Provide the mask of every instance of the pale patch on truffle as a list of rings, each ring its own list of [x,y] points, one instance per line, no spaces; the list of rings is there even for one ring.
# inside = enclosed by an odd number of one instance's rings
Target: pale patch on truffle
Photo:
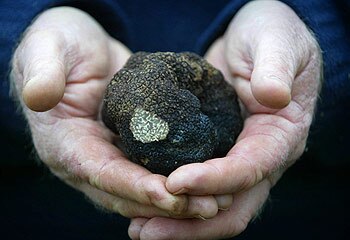
[[[138,107],[135,110],[132,118],[130,122],[130,129],[132,132],[135,139],[144,143],[148,143],[165,139],[168,135],[169,129],[168,123],[160,118],[155,114]]]

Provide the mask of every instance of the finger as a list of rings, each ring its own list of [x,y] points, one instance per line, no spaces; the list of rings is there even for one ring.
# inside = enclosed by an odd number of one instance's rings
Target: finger
[[[260,104],[252,93],[250,77],[251,79],[252,66],[245,61],[242,60],[244,54],[240,53],[241,49],[237,52],[231,52],[229,59],[230,66],[228,66],[226,59],[222,57],[226,53],[223,39],[220,38],[214,42],[206,54],[206,59],[217,68],[221,70],[221,71],[225,77],[226,81],[233,85],[235,89],[239,99],[243,104],[247,111],[251,113],[274,113],[279,110],[266,107]]]
[[[247,4],[238,12],[229,27],[225,36],[227,48],[225,52],[226,58],[231,71],[234,76],[239,76],[251,81],[251,90],[254,96],[259,103],[266,107],[280,109],[288,105],[291,100],[293,81],[298,74],[306,65],[314,48],[311,47],[312,37],[305,25],[294,12],[293,10],[283,3],[276,1],[259,1]],[[259,14],[259,20],[255,17]]]
[[[216,195],[214,196],[217,202],[218,208],[220,210],[228,210],[231,206],[233,203],[233,195],[231,194],[224,194],[222,195]]]
[[[131,200],[146,205],[155,206],[167,212],[172,216],[183,216],[187,217],[202,216],[205,218],[211,218],[218,212],[218,206],[216,200],[211,196],[200,197],[181,195],[175,196],[167,191],[165,187],[166,177],[160,175],[152,174],[144,168],[135,164],[124,157],[123,153],[110,143],[109,131],[98,133],[102,135],[96,136],[96,130],[90,132],[86,125],[84,129],[75,125],[69,126],[67,119],[64,127],[58,127],[57,129],[66,129],[66,131],[58,131],[57,139],[66,138],[59,144],[59,149],[64,152],[57,152],[59,159],[62,159],[61,165],[57,167],[57,175],[61,170],[62,164],[70,177],[80,179],[81,181],[88,182],[90,185],[115,196]],[[49,166],[53,166],[53,163],[48,163]],[[67,178],[67,176],[62,176],[62,178]],[[63,160],[61,156],[65,157]]]
[[[217,214],[218,210],[218,206],[217,199],[212,196],[189,196],[188,210],[180,215],[173,215],[172,213],[165,211],[153,206],[141,204],[137,202],[130,200],[124,199],[110,194],[93,187],[89,184],[83,183],[78,185],[70,183],[77,187],[89,197],[93,202],[106,209],[110,211],[118,213],[124,216],[129,218],[138,217],[145,217],[150,218],[158,216],[177,218],[191,218],[193,217],[203,219],[208,219],[213,217]],[[220,198],[219,195],[219,199],[224,207],[228,204],[225,197]]]
[[[145,205],[150,205],[155,206],[163,210],[168,212],[168,216],[179,217],[194,217],[211,218],[215,216],[218,210],[218,204],[214,197],[210,196],[203,196],[199,197],[195,196],[189,196],[181,195],[175,196],[169,193],[165,187],[166,178],[161,175],[151,174],[141,167],[132,163],[128,160],[116,156],[115,160],[107,163],[102,161],[98,164],[98,160],[91,161],[78,171],[84,170],[83,171],[87,170],[89,172],[81,172],[82,175],[86,174],[88,180],[91,185],[116,196],[119,196],[127,199],[131,199]]]
[[[280,110],[278,109],[273,109],[269,107],[264,106],[259,103],[255,97],[252,92],[250,80],[245,79],[237,76],[233,82],[233,84],[239,99],[243,104],[244,108],[250,113],[258,114],[261,113],[275,113]]]
[[[31,109],[35,111],[45,111],[55,107],[63,97],[66,79],[66,75],[69,70],[65,58],[65,40],[61,35],[48,31],[43,30],[37,31],[29,32],[23,41],[17,54],[19,71],[23,73],[23,78],[22,94],[25,104]]]
[[[158,208],[153,206],[145,205],[129,200],[118,197],[112,195],[97,189],[87,184],[82,184],[77,188],[86,194],[86,195],[93,203],[102,208],[112,212],[117,213],[125,217],[131,218],[138,217],[144,217],[151,218],[157,216],[170,217],[169,213]]]
[[[174,196],[166,190],[165,185],[166,180],[164,176],[152,174],[144,168],[128,160],[121,151],[112,144],[113,136],[110,131],[104,128],[97,122],[87,119],[68,119],[57,122],[48,133],[44,132],[39,133],[46,134],[49,139],[51,135],[55,137],[47,148],[49,149],[51,145],[55,146],[55,150],[51,151],[43,150],[39,153],[41,157],[54,173],[62,179],[79,182],[87,182],[92,186],[118,197],[135,201],[145,205],[153,205],[171,213],[175,215],[187,211],[188,201],[187,195]],[[47,145],[45,135],[40,138],[36,138],[36,145]]]
[[[170,239],[219,239],[236,236],[244,230],[249,222],[263,205],[267,198],[270,186],[268,181],[264,181],[253,188],[246,192],[243,192],[235,196],[235,202],[231,208],[227,211],[221,211],[215,218],[204,221],[193,219],[187,219],[181,220],[157,217],[149,220],[141,219],[134,219],[128,228],[137,231],[133,231],[133,239],[141,239],[146,240],[151,239],[155,240]]]
[[[150,219],[146,218],[134,218],[133,220],[132,218],[130,225],[128,229],[128,233],[129,237],[133,240],[137,240],[139,239],[141,230],[146,222]]]
[[[100,151],[97,152],[98,156],[91,152],[86,153],[84,157],[92,159],[84,162],[80,167],[77,173],[80,174],[81,178],[86,180],[93,186],[114,195],[133,200],[146,205],[152,205],[169,212],[175,216],[187,211],[188,205],[188,199],[185,195],[178,196],[174,196],[165,189],[165,182],[166,180],[164,176],[152,174],[143,168],[131,162],[127,159],[123,157],[114,149],[115,147],[106,142],[100,144],[96,143],[102,151],[109,151],[112,156],[112,160],[110,156],[100,155]],[[108,160],[102,160],[100,159],[110,159]]]
[[[256,100],[261,104],[267,107],[280,109],[288,105],[291,100],[291,94],[292,84],[296,74],[299,60],[295,55],[294,49],[288,41],[281,40],[280,37],[275,37],[285,34],[283,29],[276,33],[276,35],[269,32],[261,37],[254,52],[253,58],[254,66],[251,78],[251,86],[252,92]]]
[[[188,210],[186,213],[182,214],[182,216],[199,218],[202,219],[209,219],[215,217],[218,212],[218,204],[216,198],[212,196],[189,196],[189,199]]]
[[[302,153],[302,149],[295,146],[303,146],[300,142],[305,142],[307,131],[301,131],[291,122],[281,117],[273,115],[253,115],[246,120],[244,129],[239,137],[238,141],[225,158],[209,160],[203,163],[190,164],[181,167],[174,171],[167,179],[166,186],[169,192],[176,192],[181,190],[185,193],[199,195],[231,193],[248,189],[261,181],[272,173],[280,169],[284,169]]]

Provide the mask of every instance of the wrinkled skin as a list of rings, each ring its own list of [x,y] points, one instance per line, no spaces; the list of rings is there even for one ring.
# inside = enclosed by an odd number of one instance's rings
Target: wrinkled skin
[[[205,161],[213,157],[224,157],[234,144],[237,137],[242,128],[242,121],[236,95],[232,86],[225,82],[221,73],[206,61],[194,53],[174,53],[166,52],[150,53],[140,52],[131,56],[126,64],[113,78],[107,88],[102,111],[102,118],[108,127],[121,136],[125,150],[133,161],[145,167],[152,172],[167,176],[177,168],[185,164]],[[147,142],[134,136],[131,125],[135,112],[144,111],[154,114],[167,124],[168,132],[164,139],[158,139]],[[140,129],[146,129],[149,124],[142,123]],[[148,128],[143,135],[149,135],[150,130]]]
[[[19,95],[23,96],[22,105],[32,132],[34,143],[40,157],[56,175],[72,186],[82,191],[94,201],[111,210],[133,218],[128,232],[132,239],[218,239],[237,235],[245,229],[248,223],[257,213],[266,200],[270,189],[289,166],[300,156],[303,151],[313,115],[320,86],[321,64],[321,54],[315,39],[292,9],[277,1],[254,1],[249,3],[236,14],[223,37],[214,42],[206,56],[209,62],[222,71],[226,78],[234,87],[245,109],[245,124],[236,144],[225,157],[180,167],[167,178],[156,175],[131,162],[113,145],[114,135],[101,124],[98,114],[103,93],[108,81],[129,56],[129,52],[118,42],[108,37],[90,17],[78,10],[66,8],[51,9],[37,18],[18,47],[14,56],[12,78]],[[197,219],[171,219],[174,212],[179,216],[188,217],[204,216],[211,219],[204,221]],[[26,106],[37,111],[52,110],[42,113],[30,111]],[[218,208],[227,209],[219,212]]]
[[[228,211],[221,211],[213,218],[206,221],[190,220],[175,220],[157,217],[149,219],[141,218],[134,219],[129,228],[129,235],[134,239],[152,240],[169,239],[220,239],[235,236],[242,232],[252,218],[256,216],[266,200],[271,188],[278,180],[286,169],[298,159],[304,150],[309,129],[314,113],[322,75],[320,50],[316,41],[305,25],[289,7],[278,1],[252,1],[243,7],[235,16],[228,27],[224,36],[213,43],[206,55],[207,60],[223,72],[225,78],[233,85],[244,108],[245,121],[243,131],[239,136],[236,144],[224,158],[211,159],[203,163],[185,165],[174,171],[167,179],[166,186],[170,192],[179,192],[194,195],[219,194],[232,194],[235,200]]]
[[[35,147],[40,158],[54,174],[71,186],[81,191],[97,204],[104,208],[127,217],[149,217],[162,216],[180,218],[210,218],[216,215],[220,208],[227,208],[232,202],[232,196],[214,195],[201,196],[175,195],[169,193],[165,186],[166,178],[160,175],[153,174],[142,167],[129,161],[121,151],[113,145],[116,137],[101,121],[100,115],[103,96],[107,85],[114,73],[122,67],[130,55],[130,51],[119,42],[109,36],[92,17],[77,9],[66,7],[58,7],[43,12],[27,30],[13,56],[12,75],[12,81],[19,101],[29,125]]]

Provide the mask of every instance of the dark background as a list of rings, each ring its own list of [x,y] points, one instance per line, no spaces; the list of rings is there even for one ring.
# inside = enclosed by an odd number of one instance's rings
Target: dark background
[[[67,186],[51,175],[47,168],[35,160],[29,138],[22,134],[22,140],[7,138],[7,141],[18,141],[7,145],[23,146],[23,149],[12,148],[6,148],[7,155],[1,157],[0,174],[0,186],[1,190],[0,205],[0,239],[128,239],[127,234],[128,221],[120,216],[103,212],[95,207],[80,193]],[[349,167],[345,165],[326,165],[317,161],[310,153],[306,153],[303,159],[299,161],[287,171],[277,185],[272,189],[270,198],[261,217],[249,225],[247,230],[236,239],[301,239],[348,239],[350,225],[348,204],[350,203],[349,190]],[[23,158],[20,162],[16,162],[19,155]],[[16,154],[16,159],[11,159],[11,154]]]

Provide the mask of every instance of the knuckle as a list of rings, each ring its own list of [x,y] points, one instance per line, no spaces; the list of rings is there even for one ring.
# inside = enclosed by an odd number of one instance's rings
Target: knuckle
[[[95,172],[94,170],[90,170],[89,168],[94,168],[94,162],[89,160],[83,163],[85,164],[80,164],[80,166],[86,165],[87,169],[83,170],[81,175],[86,175],[90,184],[101,190],[106,191],[109,193],[115,193],[115,189],[114,189],[112,180],[108,177],[109,175],[109,167],[108,162],[102,162],[100,166],[96,173]],[[79,174],[79,171],[75,173]]]
[[[117,198],[113,198],[112,200],[110,199],[105,201],[101,203],[103,208],[104,208],[111,212],[119,214],[125,217],[131,217],[132,215],[130,212],[130,207],[128,203],[123,199]]]
[[[147,205],[152,205],[153,200],[153,196],[155,193],[155,191],[152,185],[153,185],[149,175],[144,175],[146,176],[142,176],[136,180],[133,184],[133,189],[137,192],[139,193],[139,202],[140,202]],[[145,184],[145,183],[149,183],[150,184]]]
[[[248,163],[248,172],[250,173],[250,177],[245,179],[247,180],[246,181],[242,183],[247,185],[245,187],[247,188],[250,187],[256,184],[261,181],[264,177],[265,174],[262,172],[266,172],[266,168],[262,167],[260,163],[258,168],[257,165],[257,164],[250,161]]]
[[[119,201],[114,201],[111,209],[113,210],[111,211],[118,213],[123,216],[126,217],[131,217],[130,208],[129,204],[122,200],[117,200]]]
[[[258,165],[254,162],[245,158],[244,157],[244,161],[242,165],[244,169],[244,170],[241,171],[242,175],[240,181],[239,185],[238,183],[238,189],[236,190],[240,191],[246,189],[248,189],[256,184],[262,180],[264,176],[263,177],[263,173],[259,167],[256,166]]]
[[[92,174],[88,176],[88,180],[89,184],[102,190],[106,190],[103,188],[102,189],[101,178],[101,173],[99,173],[95,175]]]

